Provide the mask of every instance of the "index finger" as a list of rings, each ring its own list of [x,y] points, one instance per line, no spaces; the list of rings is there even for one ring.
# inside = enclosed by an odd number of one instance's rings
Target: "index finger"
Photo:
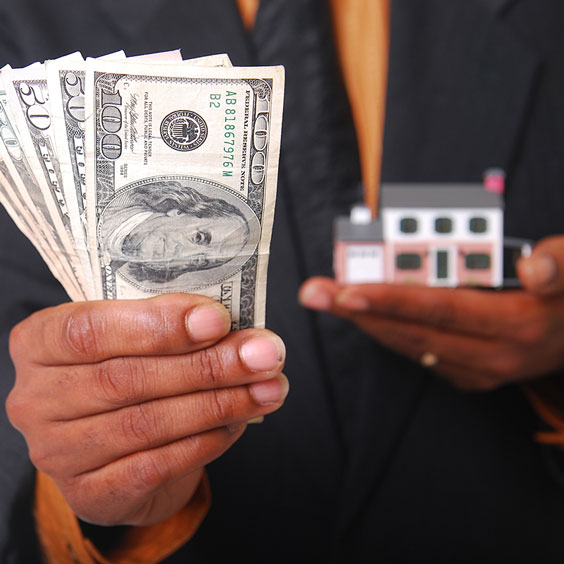
[[[21,359],[25,361],[48,366],[94,363],[121,356],[170,355],[183,354],[206,347],[224,337],[230,330],[230,318],[226,308],[206,296],[184,294],[168,294],[149,299],[100,301],[65,304],[37,312],[13,328],[10,343],[10,351],[15,362]]]
[[[351,287],[344,289],[335,296],[335,306],[347,309],[347,304],[355,303],[358,308],[362,299],[366,300],[365,311],[384,316],[397,318],[430,326],[446,331],[464,333],[482,337],[500,338],[507,337],[509,332],[513,333],[528,322],[532,321],[529,316],[539,311],[539,302],[534,296],[518,290],[500,291],[492,291],[464,288],[438,288],[381,284],[374,284]]]
[[[464,333],[482,337],[507,337],[508,331],[514,332],[520,329],[527,332],[527,327],[533,327],[534,316],[542,316],[544,306],[537,297],[522,291],[492,291],[464,288],[443,288],[387,284],[371,284],[340,286],[330,279],[318,277],[307,281],[302,288],[300,294],[302,303],[307,306],[332,312],[339,315],[348,316],[367,313],[423,324],[447,331]]]

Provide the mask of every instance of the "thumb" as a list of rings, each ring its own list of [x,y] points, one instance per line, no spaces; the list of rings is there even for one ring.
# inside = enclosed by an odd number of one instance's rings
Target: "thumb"
[[[530,257],[520,259],[517,264],[517,271],[520,279],[524,287],[528,290],[539,295],[555,295],[560,293],[564,293],[564,236],[559,235],[546,238],[541,240],[534,248]]]

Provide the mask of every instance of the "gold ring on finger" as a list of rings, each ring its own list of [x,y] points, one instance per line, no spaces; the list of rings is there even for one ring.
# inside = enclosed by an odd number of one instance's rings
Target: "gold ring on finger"
[[[420,364],[424,367],[429,368],[433,367],[437,365],[439,360],[437,355],[431,352],[426,352],[421,356],[420,360]]]

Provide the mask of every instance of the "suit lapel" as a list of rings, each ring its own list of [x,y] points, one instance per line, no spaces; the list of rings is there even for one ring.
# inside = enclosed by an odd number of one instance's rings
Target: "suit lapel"
[[[392,67],[389,74],[388,105],[384,148],[383,180],[388,181],[479,181],[484,170],[491,166],[501,166],[510,172],[531,97],[536,83],[535,75],[540,69],[538,57],[519,37],[500,14],[500,9],[509,6],[509,0],[480,0],[462,3],[432,2],[414,6],[401,0],[394,4],[392,19]]]

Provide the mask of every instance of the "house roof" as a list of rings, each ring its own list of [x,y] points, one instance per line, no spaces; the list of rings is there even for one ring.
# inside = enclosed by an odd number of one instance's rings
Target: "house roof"
[[[454,183],[436,184],[401,184],[390,183],[382,185],[380,195],[380,209],[401,207],[402,208],[503,208],[503,198],[498,194],[485,190],[482,184],[460,184]]]
[[[383,234],[382,221],[377,219],[367,224],[357,224],[351,223],[349,217],[340,216],[336,218],[334,224],[334,235],[336,240],[344,242],[352,241],[365,242],[374,242],[383,241]]]

